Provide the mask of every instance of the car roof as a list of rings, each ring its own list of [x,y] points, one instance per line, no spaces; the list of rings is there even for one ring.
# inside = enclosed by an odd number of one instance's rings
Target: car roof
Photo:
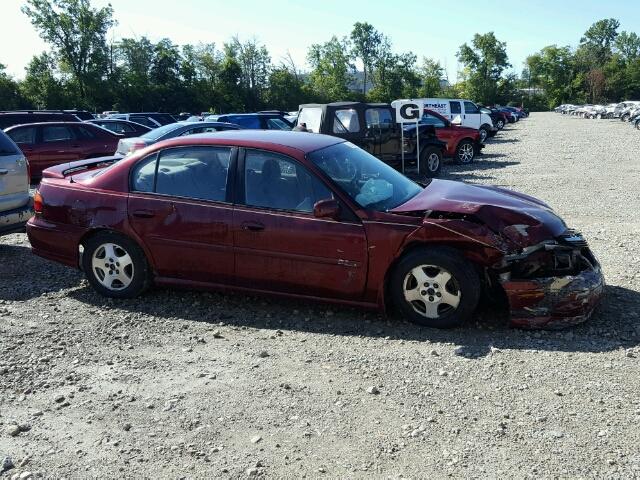
[[[248,130],[229,130],[220,132],[197,134],[163,141],[161,147],[195,145],[230,145],[261,148],[277,147],[286,147],[296,149],[302,152],[307,153],[339,143],[345,142],[340,138],[326,135],[302,132],[267,130]]]
[[[37,122],[14,125],[5,129],[5,131],[12,130],[18,127],[28,127],[49,126],[65,126],[67,125],[72,126],[85,125],[90,122],[74,121],[76,122],[55,121],[57,122]]]

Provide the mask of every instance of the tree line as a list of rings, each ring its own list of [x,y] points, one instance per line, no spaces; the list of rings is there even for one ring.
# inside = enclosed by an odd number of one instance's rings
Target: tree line
[[[533,109],[549,109],[560,103],[614,101],[640,95],[640,40],[635,33],[619,32],[619,22],[613,19],[601,20],[588,29],[577,48],[550,46],[527,58],[524,71],[519,76],[511,71],[505,43],[497,39],[493,32],[475,35],[470,43],[462,45],[456,54],[462,68],[456,83],[448,84],[443,66],[438,61],[428,58],[419,59],[413,52],[395,52],[390,38],[368,23],[355,22],[349,35],[342,37],[332,36],[327,42],[309,46],[307,58],[310,70],[304,72],[289,55],[277,62],[273,60],[266,46],[256,39],[245,40],[235,37],[220,45],[209,43],[178,46],[166,37],[155,43],[146,38],[123,38],[115,42],[107,41],[108,32],[116,23],[112,6],[94,8],[89,0],[27,0],[22,10],[51,49],[34,56],[27,66],[24,79],[17,81],[6,74],[4,66],[0,63],[0,109],[35,108],[79,108],[92,110],[195,112],[229,112],[254,111],[266,108],[293,110],[301,103],[358,100],[386,102],[399,98],[443,96],[469,98],[487,104],[523,104]]]

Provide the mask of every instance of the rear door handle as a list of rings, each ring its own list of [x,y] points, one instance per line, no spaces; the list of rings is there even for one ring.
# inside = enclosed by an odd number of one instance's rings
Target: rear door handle
[[[135,210],[131,213],[134,217],[143,218],[151,218],[155,216],[154,212],[150,210]]]
[[[9,173],[10,172],[6,169],[0,169],[0,175],[5,175]]]
[[[257,222],[243,222],[241,227],[245,230],[257,232],[258,231],[263,231],[265,228],[264,224]]]

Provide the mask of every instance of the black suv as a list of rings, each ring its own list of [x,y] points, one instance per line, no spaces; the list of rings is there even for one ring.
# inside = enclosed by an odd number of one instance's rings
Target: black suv
[[[6,112],[0,112],[0,129],[3,130],[15,125],[45,122],[79,122],[80,120],[76,114],[60,112],[55,113],[51,112],[33,111],[8,111]]]
[[[337,102],[328,104],[305,104],[299,106],[298,125],[304,124],[309,132],[325,134],[339,137],[347,140],[392,166],[399,169],[407,165],[417,167],[416,142],[416,124],[402,127],[396,120],[395,109],[388,103]],[[439,175],[446,143],[437,139],[434,125],[419,124],[418,128],[420,143],[420,160],[418,176],[434,177]],[[405,164],[402,165],[403,151]]]

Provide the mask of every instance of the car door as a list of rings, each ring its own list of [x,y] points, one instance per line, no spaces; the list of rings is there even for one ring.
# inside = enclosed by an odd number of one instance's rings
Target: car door
[[[343,298],[358,300],[362,296],[366,282],[367,262],[367,247],[365,231],[359,219],[345,209],[344,219],[337,220],[316,218],[313,214],[313,206],[317,201],[333,197],[332,193],[321,180],[296,160],[273,152],[249,149],[241,157],[238,189],[240,200],[234,211],[233,227],[236,258],[236,280],[240,286],[262,290],[329,298]]]
[[[384,161],[390,162],[394,162],[400,149],[400,137],[390,108],[372,107],[365,110],[365,150]]]
[[[472,102],[468,101],[464,101],[463,104],[464,109],[463,114],[463,125],[470,128],[479,129],[482,124],[481,119],[481,112],[479,108]]]
[[[81,139],[76,138],[73,129],[67,125],[54,125],[43,125],[39,127],[41,131],[41,141],[37,147],[39,156],[38,167],[40,171],[49,167],[63,163],[74,161],[84,158],[82,151]]]
[[[219,284],[231,282],[234,269],[231,192],[227,187],[231,180],[229,176],[236,151],[229,147],[205,146],[186,146],[166,149],[145,158],[138,162],[132,171],[131,180],[131,190],[128,202],[128,216],[130,224],[149,251],[158,276],[185,281]]]

